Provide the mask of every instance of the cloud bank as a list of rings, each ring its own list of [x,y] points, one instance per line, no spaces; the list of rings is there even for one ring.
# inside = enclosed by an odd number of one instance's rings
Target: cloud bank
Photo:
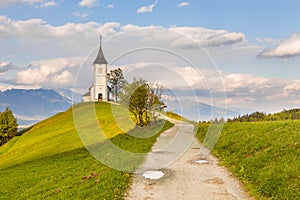
[[[27,4],[31,5],[34,4],[42,3],[42,5],[44,4],[48,4],[43,2],[46,0],[1,0],[0,3],[0,8],[4,8],[10,6],[18,5]],[[52,4],[54,3],[50,3],[50,1],[48,5]]]
[[[223,56],[238,58],[246,42],[245,34],[238,32],[231,32],[227,30],[216,30],[199,27],[180,27],[174,26],[167,28],[156,26],[138,26],[130,24],[123,25],[116,22],[110,22],[102,24],[94,22],[80,23],[68,23],[57,26],[52,25],[40,19],[18,20],[13,20],[5,16],[0,16],[0,38],[5,46],[11,48],[2,48],[1,54],[7,55],[11,54],[15,55],[14,60],[28,52],[28,56],[35,55],[41,56],[41,60],[32,62],[33,58],[27,63],[23,63],[26,67],[17,67],[9,62],[0,62],[0,73],[1,79],[15,70],[17,72],[14,77],[9,80],[0,82],[0,90],[13,87],[18,88],[56,87],[72,88],[78,68],[83,61],[83,57],[89,54],[90,50],[99,45],[98,36],[101,32],[108,41],[104,41],[105,57],[109,60],[129,49],[137,49],[143,47],[156,47],[167,48],[185,55],[192,55],[200,59],[202,63],[196,65],[203,75],[199,74],[195,68],[189,65],[170,60],[175,63],[167,64],[173,72],[167,71],[163,73],[160,66],[148,69],[143,73],[137,75],[145,75],[145,79],[154,79],[168,85],[179,92],[187,98],[192,95],[191,86],[203,102],[209,103],[208,89],[217,94],[221,94],[222,86],[216,79],[222,78],[227,94],[226,102],[230,105],[253,106],[259,105],[276,107],[276,102],[280,106],[287,108],[283,105],[297,105],[296,99],[300,96],[299,80],[288,80],[265,78],[244,73],[228,73],[221,71],[204,69],[208,66],[203,60],[199,47],[203,46],[213,53],[228,51]],[[282,57],[299,54],[297,46],[299,39],[299,33],[295,33],[290,37],[281,41],[276,48],[265,51],[265,55]],[[154,61],[162,65],[160,52],[145,51],[137,52],[118,66],[131,66],[130,70],[135,68],[138,58],[142,58],[146,65],[151,65],[147,62]],[[85,91],[90,86],[92,78],[85,74],[82,80],[81,88]],[[261,49],[261,45],[258,49],[251,49],[251,56],[255,57]],[[179,81],[172,74],[176,77],[185,77],[186,79]],[[92,75],[92,65],[88,65],[89,69]],[[263,41],[271,44],[272,40]],[[115,35],[119,35],[114,42]],[[204,82],[209,83],[209,88]],[[9,49],[15,50],[11,53]],[[0,59],[7,60],[5,57]],[[45,50],[50,52],[41,52]]]
[[[75,75],[79,66],[83,62],[84,58],[80,57],[69,57],[67,58],[61,58],[49,59],[37,61],[32,62],[27,68],[22,70],[17,73],[14,79],[15,83],[21,85],[39,85],[42,87],[50,87],[59,88],[68,87],[72,87],[74,80]]]
[[[224,30],[213,30],[200,27],[173,27],[169,29],[176,32],[177,32],[191,39],[188,39],[184,37],[173,42],[173,47],[175,47],[185,49],[196,49],[201,47],[199,46],[206,46],[204,47],[212,46],[210,47],[226,45],[231,45],[245,41],[245,36],[243,33],[239,32],[231,32]]]

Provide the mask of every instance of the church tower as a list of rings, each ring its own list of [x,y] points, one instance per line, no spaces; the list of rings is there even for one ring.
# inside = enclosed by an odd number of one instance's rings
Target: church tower
[[[107,62],[105,58],[104,57],[102,49],[102,35],[100,35],[100,45],[98,53],[96,58],[93,64],[94,68],[94,88],[93,86],[94,91],[91,91],[92,102],[93,101],[108,101],[108,95],[107,76]]]

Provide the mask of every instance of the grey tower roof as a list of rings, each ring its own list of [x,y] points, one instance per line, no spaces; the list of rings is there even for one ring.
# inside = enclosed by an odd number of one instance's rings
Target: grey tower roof
[[[104,55],[102,49],[102,35],[100,35],[100,47],[96,58],[93,64],[107,64],[107,62],[105,58],[104,59]]]

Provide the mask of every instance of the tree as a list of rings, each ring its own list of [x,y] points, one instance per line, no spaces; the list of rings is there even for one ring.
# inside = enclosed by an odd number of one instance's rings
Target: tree
[[[14,137],[17,131],[17,127],[18,127],[17,121],[12,112],[9,108],[6,108],[5,111],[0,113],[0,143],[1,145],[7,142]]]
[[[123,93],[120,94],[121,102],[121,104],[128,108],[133,114],[134,115],[136,120],[136,124],[140,126],[144,126],[145,125],[145,121],[143,118],[144,112],[148,109],[146,108],[147,104],[147,95],[148,91],[147,86],[147,82],[141,78],[139,79],[134,78],[132,83],[128,83],[124,85],[123,89]]]
[[[160,99],[163,91],[163,87],[150,85],[144,80],[140,78],[141,79],[134,78],[133,82],[129,84],[130,83],[126,83],[123,88],[123,93],[120,94],[121,104],[128,108],[133,114],[135,116],[136,122],[137,125],[142,126],[149,125],[151,121],[156,116],[152,115],[154,114],[150,115],[149,112],[154,113],[155,108],[159,106],[156,105],[163,105],[163,104]]]
[[[129,102],[129,110],[134,113],[135,116],[137,121],[137,124],[141,126],[147,125],[147,124],[149,120],[147,116],[147,94],[148,90],[147,89],[147,85],[142,85],[135,90],[131,96]],[[144,114],[145,116],[146,119],[144,119]]]
[[[148,98],[149,106],[150,108],[154,106],[160,105],[164,105],[165,104],[161,101],[162,95],[164,91],[164,87],[159,85],[160,84],[148,84]]]
[[[110,73],[108,73],[108,81],[110,85],[111,89],[114,99],[115,103],[116,102],[118,101],[118,97],[119,93],[122,88],[125,81],[124,78],[122,70],[119,67],[118,69],[110,70]]]
[[[161,107],[161,106],[165,104],[161,101],[162,95],[164,91],[165,90],[163,86],[161,86],[158,84],[148,84],[148,96],[147,103],[148,109],[151,114],[152,119],[156,120],[155,115],[155,110],[156,110]]]

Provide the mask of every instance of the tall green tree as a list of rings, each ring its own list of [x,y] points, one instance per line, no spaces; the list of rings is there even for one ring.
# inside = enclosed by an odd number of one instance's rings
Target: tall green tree
[[[127,108],[128,108],[131,113],[133,113],[134,116],[136,120],[136,124],[140,126],[144,126],[146,123],[144,119],[143,118],[144,112],[148,109],[146,108],[147,104],[147,100],[148,94],[147,96],[148,91],[147,86],[147,82],[144,80],[140,78],[141,79],[134,78],[132,83],[128,83],[124,84],[123,91],[124,92],[120,94],[121,104]]]
[[[134,78],[133,83],[128,83],[124,85],[123,92],[120,96],[121,100],[121,104],[128,108],[132,112],[135,117],[137,125],[142,126],[149,125],[154,117],[154,111],[158,106],[163,105],[162,101],[160,100],[163,89],[162,87],[155,86],[148,84],[146,80]]]
[[[111,88],[111,91],[114,98],[114,101],[117,102],[119,94],[123,87],[123,85],[125,81],[124,77],[123,72],[119,67],[118,69],[110,70],[110,73],[108,73],[108,81]]]
[[[18,126],[17,121],[12,112],[9,108],[6,108],[5,111],[0,113],[0,131],[1,145],[7,142],[15,136],[17,132],[17,128]]]

